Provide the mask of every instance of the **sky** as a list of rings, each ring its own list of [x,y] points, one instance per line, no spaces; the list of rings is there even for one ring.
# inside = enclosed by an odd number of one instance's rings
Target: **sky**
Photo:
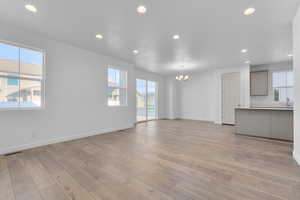
[[[20,61],[22,62],[34,64],[43,64],[43,53],[41,52],[36,51],[28,49],[18,47],[6,44],[0,42],[0,59],[7,59],[12,60],[19,61],[19,49],[20,51]]]
[[[117,85],[120,85],[120,70],[115,69],[111,68],[108,68],[108,81]]]

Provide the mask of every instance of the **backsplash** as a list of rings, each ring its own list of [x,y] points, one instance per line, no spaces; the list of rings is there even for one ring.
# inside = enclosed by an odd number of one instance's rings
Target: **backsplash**
[[[287,107],[287,105],[286,103],[282,103],[276,102],[273,100],[273,95],[268,95],[270,96],[251,96],[250,101],[251,99],[251,102],[250,106],[253,107]],[[289,105],[289,106],[293,107],[293,103],[292,103],[290,104]]]

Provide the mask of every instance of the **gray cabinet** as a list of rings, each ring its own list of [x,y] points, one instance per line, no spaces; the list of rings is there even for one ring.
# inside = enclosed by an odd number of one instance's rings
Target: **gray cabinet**
[[[237,111],[236,114],[236,133],[240,134],[256,136],[265,137],[269,138],[270,136],[271,138],[271,118],[268,112],[257,110],[244,110],[242,111]]]
[[[235,125],[236,133],[238,134],[262,137],[266,138],[270,138],[286,140],[293,140],[293,110],[259,109],[240,109],[236,109],[236,127]]]
[[[271,137],[274,138],[288,140],[293,140],[293,112],[289,111],[291,112],[285,111],[287,112],[281,111],[272,111],[271,118],[272,118],[271,123],[272,124]]]
[[[268,96],[268,71],[256,71],[250,73],[250,92],[251,96]]]

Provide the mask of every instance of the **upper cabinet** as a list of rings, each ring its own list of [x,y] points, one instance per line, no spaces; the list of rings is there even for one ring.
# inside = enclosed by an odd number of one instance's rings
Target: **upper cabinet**
[[[250,95],[253,96],[268,96],[268,71],[256,71],[250,73]]]

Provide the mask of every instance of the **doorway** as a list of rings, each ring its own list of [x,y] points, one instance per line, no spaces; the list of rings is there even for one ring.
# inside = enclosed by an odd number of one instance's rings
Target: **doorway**
[[[226,73],[222,75],[222,123],[225,124],[234,125],[235,123],[235,108],[239,107],[240,105],[240,74],[239,72],[236,72],[232,73]]]
[[[154,81],[145,80],[141,79],[136,79],[136,121],[139,122],[154,120],[158,118],[158,109],[157,96],[158,98],[157,91],[157,83]]]

